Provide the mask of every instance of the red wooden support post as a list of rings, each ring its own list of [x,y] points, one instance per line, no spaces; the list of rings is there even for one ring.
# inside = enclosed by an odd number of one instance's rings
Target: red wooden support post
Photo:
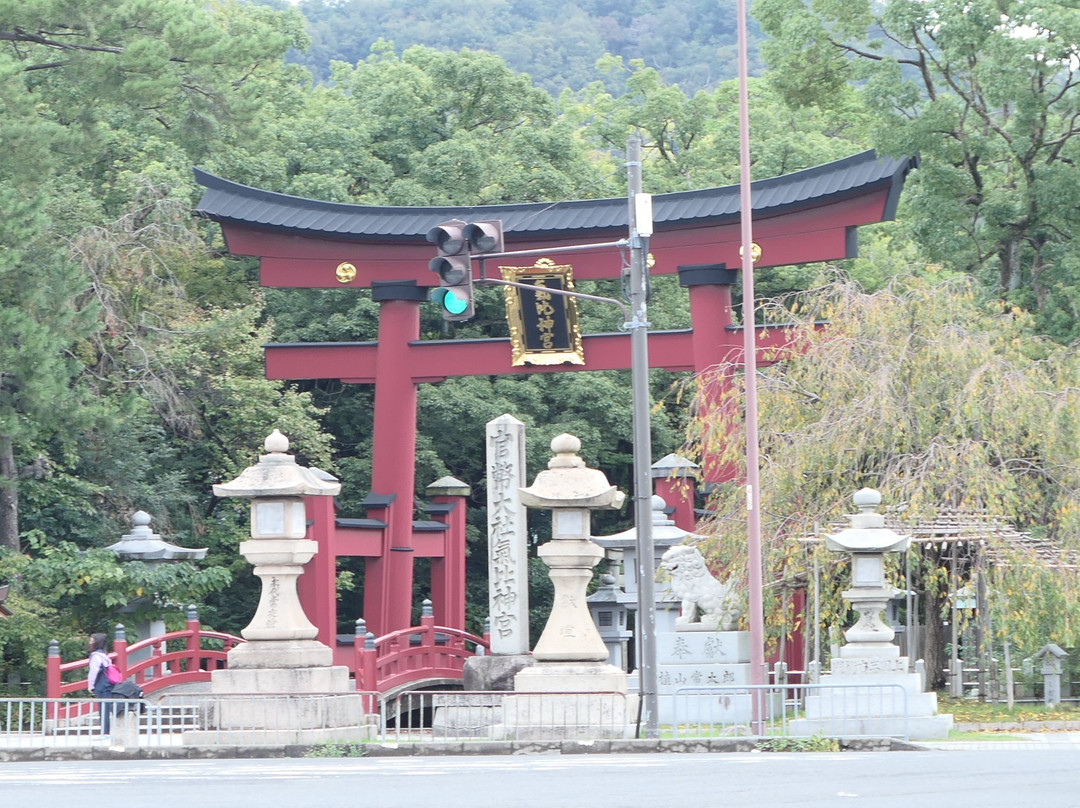
[[[369,632],[365,635],[363,651],[361,657],[361,663],[358,669],[358,679],[362,690],[370,692],[378,690],[377,671],[377,651],[375,645],[375,637],[373,633]]]
[[[117,624],[115,628],[113,647],[113,651],[115,655],[115,663],[125,677],[126,676],[127,666],[127,644],[125,627],[121,624]]]
[[[471,493],[470,487],[451,477],[445,477],[427,487],[426,492],[432,499],[431,513],[438,520],[447,524],[442,556],[432,559],[431,567],[432,573],[431,589],[434,612],[441,626],[465,630],[466,570],[466,499]]]
[[[435,620],[431,600],[425,599],[422,603],[422,609],[420,623],[422,630],[422,644],[429,646],[435,644]]]
[[[318,629],[317,641],[336,649],[337,613],[337,602],[336,598],[337,552],[335,506],[334,496],[310,496],[304,498],[305,512],[310,523],[307,536],[318,543],[318,551],[305,566],[297,581],[297,589],[302,609],[307,617]]]
[[[136,675],[136,683],[143,684],[148,676],[152,679],[166,675],[166,666],[158,661],[165,652],[165,642],[156,643],[151,646],[151,657],[154,663],[141,671]]]
[[[393,282],[382,284],[373,283],[373,299],[379,302],[378,351],[375,362],[375,384],[372,456],[372,492],[394,497],[386,511],[387,523],[381,556],[366,564],[364,615],[369,626],[381,636],[411,625],[414,558],[412,534],[416,439],[417,383],[411,376],[411,344],[419,339],[420,305],[426,298],[426,290],[413,284]]]
[[[56,699],[61,697],[61,673],[60,669],[61,661],[58,641],[52,639],[48,644],[47,648],[46,689],[46,697],[50,699]],[[51,709],[55,709],[54,705]]]
[[[694,371],[698,374],[700,387],[694,413],[698,418],[707,419],[716,409],[732,406],[723,395],[732,386],[734,370],[729,365],[735,363],[742,364],[741,339],[733,330],[731,289],[737,278],[737,271],[722,264],[678,266],[680,285],[688,288],[693,332],[692,340]],[[731,465],[720,465],[709,451],[702,461],[702,477],[708,483],[726,482],[737,478],[741,470]],[[683,529],[694,529],[678,524]]]
[[[185,670],[190,672],[200,670],[200,651],[201,647],[200,638],[200,623],[196,606],[192,604],[187,607],[186,618],[186,625],[187,639],[186,646],[187,656],[184,661]]]
[[[411,660],[407,668],[414,669],[437,667],[436,663],[437,655],[435,629],[435,620],[431,600],[425,599],[422,603],[422,608],[420,621],[421,631],[421,646],[418,650],[415,661]]]
[[[695,501],[695,481],[698,466],[686,459],[674,454],[670,454],[651,466],[651,475],[654,480],[655,493],[663,499],[669,508],[674,508],[671,518],[677,527],[688,532],[694,532],[696,526]]]

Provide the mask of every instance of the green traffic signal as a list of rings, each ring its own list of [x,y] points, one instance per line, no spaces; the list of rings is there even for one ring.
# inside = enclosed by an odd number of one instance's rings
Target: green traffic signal
[[[470,305],[469,300],[463,297],[453,289],[449,288],[438,288],[432,290],[431,297],[433,301],[438,303],[441,309],[447,314],[457,316],[464,314],[469,309]]]

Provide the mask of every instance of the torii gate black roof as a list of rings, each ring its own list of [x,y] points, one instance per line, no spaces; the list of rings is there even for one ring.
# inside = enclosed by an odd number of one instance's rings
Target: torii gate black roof
[[[555,202],[467,206],[398,207],[325,202],[252,188],[230,181],[196,168],[195,179],[207,189],[196,208],[196,213],[217,222],[243,224],[261,229],[349,241],[399,241],[424,237],[434,222],[455,218],[476,220],[502,219],[506,233],[552,237],[564,234],[593,234],[625,230],[629,221],[626,197]],[[890,191],[882,220],[893,219],[906,174],[919,163],[916,157],[878,157],[873,149],[849,157],[783,176],[757,181],[752,184],[752,205],[755,216],[771,215],[861,195],[885,187]],[[711,224],[738,218],[740,201],[738,185],[663,194],[653,196],[654,222],[657,228]]]

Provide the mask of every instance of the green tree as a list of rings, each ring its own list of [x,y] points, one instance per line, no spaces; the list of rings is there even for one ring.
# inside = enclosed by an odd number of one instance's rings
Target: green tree
[[[1061,340],[1075,339],[1078,260],[1074,239],[1080,219],[1077,206],[1066,202],[1080,178],[1077,164],[1080,105],[1080,19],[1073,2],[1026,3],[1021,0],[979,0],[960,4],[943,0],[891,0],[885,3],[787,0],[761,0],[754,12],[773,39],[763,48],[776,81],[791,102],[826,107],[851,95],[847,82],[857,82],[859,95],[875,115],[874,142],[885,153],[921,154],[923,164],[910,183],[904,217],[931,259],[983,278],[1005,298],[1037,312],[1041,329]]]
[[[622,154],[629,134],[639,130],[644,140],[643,182],[656,193],[736,184],[739,180],[739,152],[737,82],[728,80],[711,90],[688,95],[677,86],[664,81],[661,73],[638,59],[625,64],[620,58],[606,57],[598,66],[606,72],[624,74],[626,91],[619,96],[611,93],[598,81],[577,92],[564,91],[559,101],[562,114],[578,128],[586,142],[605,153]],[[769,77],[750,82],[750,122],[753,141],[751,173],[754,180],[778,176],[845,157],[866,147],[868,116],[853,103],[833,109],[799,109],[786,105]]]
[[[19,550],[18,486],[21,473],[20,456],[30,465],[39,454],[43,442],[56,434],[64,442],[89,413],[77,382],[81,368],[73,353],[74,344],[96,328],[95,308],[85,302],[86,279],[45,236],[45,225],[35,200],[26,202],[16,190],[0,182],[0,199],[11,203],[4,206],[9,214],[0,225],[0,361],[0,477],[0,546]]]
[[[97,320],[96,312],[113,313],[97,306],[90,279],[67,248],[75,234],[122,210],[136,174],[147,169],[172,179],[189,172],[190,159],[254,120],[266,82],[279,74],[281,56],[290,45],[304,43],[300,15],[232,4],[209,6],[189,0],[155,0],[91,5],[77,9],[64,2],[0,0],[0,119],[6,147],[0,158],[0,200],[8,214],[0,228],[0,310],[3,328],[0,386],[0,546],[19,546],[18,495],[20,465],[50,460],[48,446],[61,455],[74,445],[73,437],[109,408],[86,398],[83,342],[109,323]]]
[[[811,535],[850,511],[850,494],[866,485],[881,491],[886,504],[902,507],[909,524],[932,520],[943,508],[994,515],[1075,549],[1080,534],[1080,464],[1076,455],[1080,369],[1074,354],[1034,335],[1031,318],[998,302],[986,300],[971,281],[929,282],[911,278],[871,295],[846,282],[830,282],[769,311],[775,321],[794,322],[798,357],[760,371],[761,508],[769,584],[805,576],[807,562],[797,538]],[[1038,581],[1059,594],[1070,590],[1065,569],[1039,566],[1018,547],[997,545],[991,549],[1010,563],[998,566],[1000,603],[1013,639],[1030,652],[1033,638],[1053,634],[1070,644],[1076,640],[1077,602],[1045,595],[1061,607],[1056,613],[1032,607],[1031,585],[1019,580]],[[949,550],[929,544],[918,552],[926,634],[925,658],[932,685],[940,685],[944,661],[943,611],[949,589]],[[745,524],[743,494],[733,486],[716,497],[715,514],[703,528],[718,559],[736,570],[745,568]],[[742,464],[741,426],[735,405],[730,414],[697,424],[697,444],[717,453],[721,463]],[[832,611],[832,620],[846,626],[845,611]]]

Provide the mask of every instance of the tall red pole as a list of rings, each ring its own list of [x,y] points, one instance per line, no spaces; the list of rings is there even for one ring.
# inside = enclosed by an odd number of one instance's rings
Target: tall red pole
[[[765,685],[763,588],[760,517],[760,489],[756,369],[757,365],[753,257],[752,210],[749,135],[747,30],[746,0],[737,0],[739,84],[740,154],[740,189],[743,301],[744,360],[746,395],[746,489],[749,595],[749,619],[751,654],[751,684]]]

